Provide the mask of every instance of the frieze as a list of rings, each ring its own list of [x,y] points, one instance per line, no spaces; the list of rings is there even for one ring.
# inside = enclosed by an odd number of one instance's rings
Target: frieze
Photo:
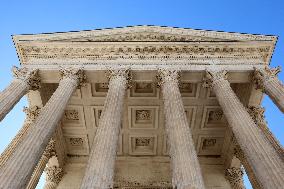
[[[141,60],[182,60],[186,59],[191,60],[203,58],[206,59],[210,59],[213,57],[220,59],[224,58],[243,59],[259,59],[265,61],[269,56],[270,48],[269,46],[253,47],[235,47],[212,45],[213,46],[205,45],[206,46],[198,45],[158,45],[152,45],[142,44],[140,45],[98,45],[95,47],[89,46],[85,48],[81,47],[55,46],[25,46],[23,45],[19,47],[21,54],[21,62],[26,63],[32,60],[47,59],[83,59],[92,61],[99,60],[116,60],[120,59]]]

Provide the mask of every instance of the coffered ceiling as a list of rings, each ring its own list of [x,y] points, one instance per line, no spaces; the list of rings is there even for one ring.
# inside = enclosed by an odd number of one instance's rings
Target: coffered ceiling
[[[153,77],[148,77],[146,72],[134,77],[132,88],[128,89],[124,101],[124,110],[122,119],[121,130],[119,137],[117,152],[117,157],[168,157],[168,149],[164,118],[162,94]],[[200,158],[211,164],[223,164],[226,158],[231,141],[231,133],[223,113],[213,92],[202,87],[200,82],[191,78],[201,78],[203,73],[195,73],[195,77],[189,76],[193,73],[183,73],[180,82],[180,89],[188,122],[188,125],[191,129],[197,153]],[[92,142],[99,124],[99,120],[102,112],[105,99],[108,89],[108,84],[106,80],[102,79],[97,82],[87,83],[86,86],[76,90],[69,102],[61,121],[61,125],[63,145],[62,146],[65,150],[65,155],[67,159],[81,158],[81,161],[86,161],[92,147]],[[251,86],[247,83],[233,83],[231,85],[244,104],[247,104],[251,94]],[[46,101],[58,85],[50,83],[44,84],[41,90],[42,98]]]

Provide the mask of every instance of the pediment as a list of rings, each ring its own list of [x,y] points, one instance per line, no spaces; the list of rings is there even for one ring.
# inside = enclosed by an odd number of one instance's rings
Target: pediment
[[[277,37],[273,36],[258,35],[235,33],[223,32],[202,30],[198,30],[182,28],[163,27],[157,26],[135,26],[131,27],[117,28],[73,32],[55,33],[46,34],[24,35],[19,35],[13,36],[15,43],[20,42],[29,42],[33,41],[42,42],[141,42],[153,41],[160,42],[222,42],[245,41],[275,41]]]

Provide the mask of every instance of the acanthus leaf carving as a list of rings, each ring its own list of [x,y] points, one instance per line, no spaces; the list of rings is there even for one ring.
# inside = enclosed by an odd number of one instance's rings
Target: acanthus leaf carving
[[[45,149],[43,153],[43,157],[44,156],[48,159],[52,157],[52,156],[56,156],[56,151],[55,147],[56,141],[53,139],[51,139]]]
[[[38,116],[40,112],[41,108],[37,106],[33,106],[31,107],[25,107],[23,108],[23,112],[26,114],[27,118],[27,120],[33,122],[31,121],[35,121],[35,120]]]
[[[77,80],[78,84],[78,88],[80,88],[80,87],[85,85],[86,81],[86,76],[84,72],[83,68],[73,68],[69,67],[71,68],[65,68],[67,69],[61,68],[59,69],[60,73],[61,79],[64,78],[71,78]]]
[[[228,168],[225,173],[225,176],[233,187],[236,188],[234,187],[241,189],[245,189],[243,182],[243,176],[244,172],[243,168],[231,167],[232,168]],[[239,187],[236,187],[237,186]]]
[[[60,184],[59,183],[61,180],[64,174],[63,169],[57,166],[49,166],[51,167],[46,167],[44,171],[45,171],[46,175],[46,180],[47,182],[51,182],[56,184]]]
[[[13,75],[15,79],[21,80],[27,83],[28,84],[30,89],[33,90],[38,90],[40,87],[40,83],[41,81],[38,72],[40,70],[36,69],[30,69],[23,67],[24,68],[19,68],[15,66],[13,66],[12,71]]]
[[[255,68],[254,67],[254,71],[252,75],[252,80],[255,84],[257,89],[262,89],[260,90],[265,91],[264,83],[276,77],[277,77],[277,75],[281,70],[281,68],[279,66],[275,68],[270,68],[267,66],[265,66],[265,67],[261,69]]]
[[[214,84],[221,80],[227,80],[228,74],[229,73],[225,70],[206,70],[205,77],[204,77],[202,86],[205,88],[213,88]]]

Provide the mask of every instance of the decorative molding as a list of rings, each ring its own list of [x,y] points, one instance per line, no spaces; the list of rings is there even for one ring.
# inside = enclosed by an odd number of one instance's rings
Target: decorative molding
[[[40,70],[36,69],[30,69],[23,67],[24,68],[19,68],[15,66],[13,66],[12,70],[14,78],[18,80],[23,80],[21,81],[27,82],[31,90],[38,90],[40,87],[41,80],[40,79],[38,72]]]

